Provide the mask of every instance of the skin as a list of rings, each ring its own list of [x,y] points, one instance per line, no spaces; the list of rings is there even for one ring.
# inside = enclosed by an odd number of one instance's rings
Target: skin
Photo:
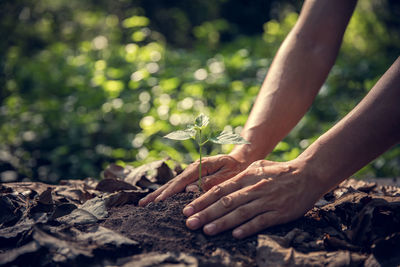
[[[393,145],[400,141],[400,56],[391,67],[362,101],[341,121],[317,140],[295,160],[284,163],[279,163],[263,160],[257,161],[249,166],[244,172],[214,187],[184,208],[183,213],[188,216],[187,225],[190,229],[197,229],[201,227],[206,234],[213,235],[234,227],[233,236],[237,238],[244,238],[270,226],[288,222],[302,216],[322,195]]]
[[[308,109],[330,71],[338,52],[344,32],[357,1],[345,0],[330,1],[326,0],[305,1],[298,21],[281,46],[266,77],[242,134],[252,144],[238,146],[228,155],[220,155],[204,159],[205,193],[184,208],[183,213],[188,216],[187,225],[192,230],[203,228],[204,234],[213,235],[234,228],[232,235],[237,238],[244,238],[270,226],[288,222],[302,216],[325,193],[368,163],[400,140],[400,59],[396,60],[391,67],[358,105],[344,118],[316,141],[296,159],[288,162],[274,162],[262,160],[275,146],[297,123]],[[197,179],[198,161],[188,167],[183,173],[139,202],[142,206],[152,201],[160,201],[188,187],[193,187],[192,183]]]
[[[213,186],[233,177],[243,171],[254,161],[264,159],[297,123],[309,108],[328,74],[334,62],[341,44],[342,37],[355,5],[355,1],[342,0],[338,1],[307,1],[304,5],[298,21],[281,46],[277,53],[259,93],[242,133],[243,137],[252,144],[238,146],[228,155],[219,155],[203,159],[202,171],[203,181],[203,190],[208,190]],[[140,201],[139,205],[144,206],[150,202],[164,200],[168,197],[185,189],[190,190],[196,190],[195,185],[199,163],[195,162],[186,169],[183,173]],[[307,62],[307,68],[304,68],[304,62]]]

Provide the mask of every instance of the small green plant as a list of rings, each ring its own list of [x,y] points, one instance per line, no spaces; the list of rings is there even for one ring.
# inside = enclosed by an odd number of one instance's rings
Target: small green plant
[[[205,136],[204,132],[209,123],[209,117],[203,114],[201,114],[195,118],[194,125],[188,125],[185,130],[180,130],[169,133],[164,138],[175,140],[181,140],[194,139],[198,145],[200,158],[199,163],[199,178],[198,182],[199,184],[199,188],[201,188],[202,178],[202,149],[205,144],[209,141],[218,144],[250,144],[249,142],[239,135],[234,133],[230,131],[223,131],[218,134],[214,136]]]

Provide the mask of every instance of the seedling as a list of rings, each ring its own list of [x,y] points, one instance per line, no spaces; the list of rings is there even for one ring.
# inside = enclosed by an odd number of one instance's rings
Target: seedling
[[[195,118],[194,125],[188,125],[185,130],[180,130],[169,133],[164,138],[175,140],[182,140],[193,139],[198,145],[199,153],[200,157],[199,164],[199,181],[198,179],[199,188],[201,188],[202,180],[202,149],[205,144],[209,141],[218,144],[250,144],[249,142],[239,135],[234,133],[231,131],[223,131],[218,134],[214,136],[204,136],[204,131],[209,123],[209,117],[203,114],[201,114]]]

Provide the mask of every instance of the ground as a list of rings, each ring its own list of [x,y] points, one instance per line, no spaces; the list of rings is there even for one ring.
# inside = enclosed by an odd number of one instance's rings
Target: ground
[[[311,211],[297,221],[267,229],[257,235],[241,240],[234,239],[229,231],[213,237],[206,236],[200,230],[192,231],[186,228],[182,208],[197,196],[193,193],[180,193],[160,203],[152,203],[145,207],[136,206],[139,199],[180,172],[179,168],[172,170],[161,160],[138,168],[111,166],[104,172],[104,179],[100,181],[91,179],[62,181],[59,185],[49,185],[41,183],[13,183],[0,185],[0,265],[39,266],[102,266],[106,265],[123,266],[397,266],[400,262],[400,188],[392,185],[398,185],[399,181],[395,179],[376,180],[368,182],[349,179],[319,200]]]

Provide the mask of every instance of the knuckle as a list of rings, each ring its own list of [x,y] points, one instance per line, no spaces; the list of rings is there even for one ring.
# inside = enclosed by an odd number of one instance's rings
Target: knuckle
[[[264,172],[263,167],[257,167],[255,170],[255,174],[259,176],[263,175]]]
[[[287,173],[291,171],[293,169],[289,166],[291,165],[285,164],[282,166],[282,172]]]
[[[258,167],[262,167],[263,165],[263,160],[256,160],[258,161],[254,161],[252,164],[251,163],[249,167],[255,168]]]
[[[223,191],[221,186],[219,185],[215,185],[217,186],[213,186],[211,189],[212,194],[217,197],[221,197],[223,195]]]
[[[221,202],[223,206],[223,207],[228,208],[232,205],[232,198],[229,196],[225,196],[221,198]]]
[[[256,161],[252,163],[247,167],[249,168],[253,168],[258,166],[258,162],[257,164],[258,161]]]

